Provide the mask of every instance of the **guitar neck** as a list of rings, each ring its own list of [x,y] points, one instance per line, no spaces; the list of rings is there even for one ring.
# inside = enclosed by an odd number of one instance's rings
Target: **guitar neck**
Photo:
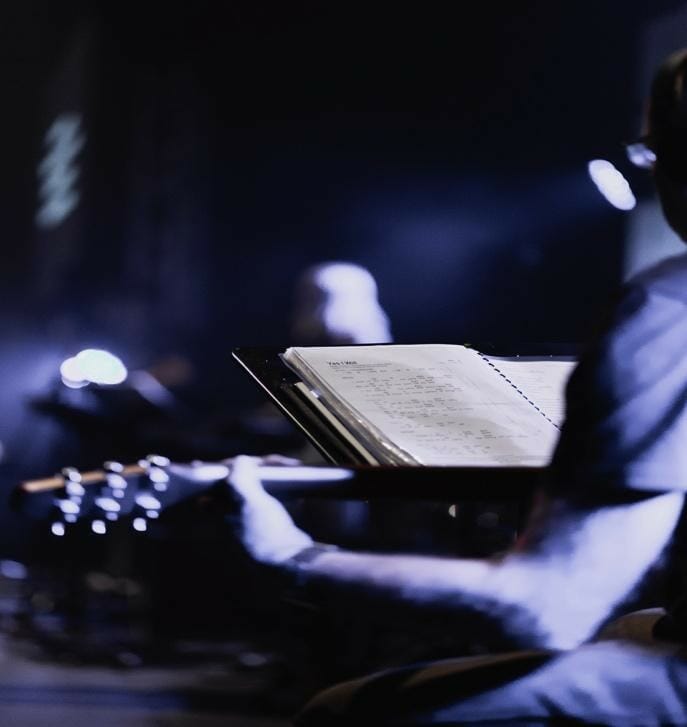
[[[157,519],[163,512],[182,502],[208,495],[222,508],[229,467],[223,464],[177,465],[152,463],[143,459],[137,464],[109,466],[103,469],[81,472],[68,468],[60,475],[21,483],[14,493],[13,502],[16,509],[33,519],[49,523],[54,535],[63,535],[79,523],[89,523],[94,533],[104,534],[121,518],[126,517],[137,530],[146,529],[148,521]],[[539,468],[515,467],[485,468],[481,467],[363,466],[352,468],[298,465],[294,466],[262,466],[259,470],[260,478],[267,491],[279,497],[311,497],[356,500],[367,500],[380,498],[437,501],[448,503],[470,500],[505,499],[522,501],[530,496],[544,470]]]
[[[521,499],[528,496],[540,482],[544,469],[534,467],[489,467],[361,466],[352,467],[263,465],[260,469],[260,478],[267,491],[273,494],[300,494],[335,498],[368,499],[378,497],[449,501],[465,499]],[[62,474],[50,477],[24,481],[17,487],[17,495],[28,496],[49,493],[59,497],[69,479]],[[229,475],[229,468],[221,464],[208,464],[196,469],[197,477],[188,477],[189,467],[182,475],[196,484],[199,489],[219,483]],[[86,487],[106,484],[110,473],[103,469],[81,472],[79,482]],[[145,476],[149,471],[148,466],[137,463],[123,466],[119,473],[125,480]]]

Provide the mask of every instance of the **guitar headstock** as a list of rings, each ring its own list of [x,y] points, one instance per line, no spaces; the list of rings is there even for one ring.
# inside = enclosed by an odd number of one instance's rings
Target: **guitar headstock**
[[[127,522],[135,532],[146,532],[151,522],[157,521],[163,511],[184,500],[203,493],[224,480],[229,472],[223,464],[203,464],[188,466],[172,465],[168,458],[158,455],[150,455],[136,463],[126,465],[113,461],[105,462],[102,469],[83,472],[69,466],[53,477],[22,482],[14,494],[14,502],[18,509],[29,517],[47,522],[50,532],[56,537],[63,537],[77,525],[83,528],[86,523],[94,535],[105,535],[116,523]]]

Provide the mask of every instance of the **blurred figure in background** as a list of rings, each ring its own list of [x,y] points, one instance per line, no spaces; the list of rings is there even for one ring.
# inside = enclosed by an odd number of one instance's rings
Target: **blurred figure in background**
[[[377,284],[371,272],[356,263],[345,261],[328,261],[315,264],[302,272],[295,285],[291,329],[291,344],[301,346],[325,346],[388,343],[393,342],[389,319],[379,301]],[[368,543],[373,532],[380,532],[371,522],[375,508],[368,503],[304,500],[298,509],[297,517],[318,533],[318,537],[340,539],[352,544]],[[308,463],[322,462],[322,457],[307,443],[299,452],[293,453],[302,461]]]
[[[295,301],[292,324],[292,340],[294,344],[312,346],[384,343],[393,342],[389,320],[379,301],[376,281],[368,270],[354,263],[340,261],[319,263],[305,270],[297,282],[295,290]]]
[[[289,345],[304,346],[327,346],[357,344],[388,343],[392,342],[389,320],[379,301],[376,281],[368,270],[357,264],[345,261],[329,261],[315,264],[303,271],[294,285],[289,340]],[[284,417],[270,402],[251,412],[246,421],[249,429],[258,433],[288,431],[288,425]],[[310,464],[322,463],[322,456],[308,444],[288,454]]]

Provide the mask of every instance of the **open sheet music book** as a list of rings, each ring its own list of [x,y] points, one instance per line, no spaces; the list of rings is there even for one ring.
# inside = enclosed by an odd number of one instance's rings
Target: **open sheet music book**
[[[547,464],[557,440],[564,412],[562,392],[575,362],[567,360],[492,357],[462,345],[422,344],[418,345],[385,345],[289,348],[281,358],[296,372],[302,383],[296,384],[299,392],[333,429],[369,463],[391,464],[466,466],[543,466]]]

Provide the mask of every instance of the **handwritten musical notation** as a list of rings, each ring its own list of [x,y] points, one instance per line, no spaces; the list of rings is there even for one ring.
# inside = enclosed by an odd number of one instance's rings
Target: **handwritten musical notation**
[[[298,349],[310,371],[314,372],[323,396],[346,419],[386,446],[402,461],[407,458],[425,465],[479,465],[512,464],[540,466],[548,461],[558,436],[558,429],[532,403],[477,352],[466,347],[439,344],[414,346],[376,346]],[[536,383],[543,375],[528,370],[529,363],[518,362],[522,375],[519,381]],[[538,390],[552,394],[554,386],[548,383],[550,391],[541,385]]]

